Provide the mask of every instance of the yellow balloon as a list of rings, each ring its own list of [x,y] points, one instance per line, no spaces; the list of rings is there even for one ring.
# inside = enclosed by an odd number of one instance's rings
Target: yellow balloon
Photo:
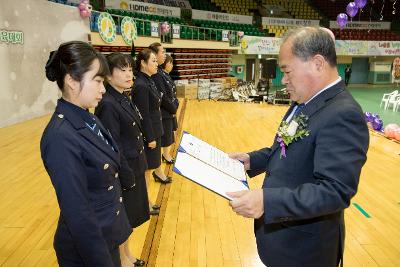
[[[121,0],[120,7],[122,9],[126,9],[124,10],[128,9],[128,4],[126,2],[122,1]]]

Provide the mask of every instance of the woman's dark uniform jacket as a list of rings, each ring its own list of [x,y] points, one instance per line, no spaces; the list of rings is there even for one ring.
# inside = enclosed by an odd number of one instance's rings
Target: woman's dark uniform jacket
[[[149,219],[149,207],[147,189],[144,174],[147,167],[146,156],[145,156],[141,122],[141,116],[131,102],[129,98],[115,90],[111,85],[107,85],[107,90],[95,111],[95,113],[99,118],[103,124],[110,132],[113,138],[116,142],[120,150],[121,162],[121,169],[119,173],[120,180],[123,191],[123,200],[130,223],[132,227],[137,227]]]
[[[179,103],[175,96],[174,89],[174,84],[172,80],[172,84],[167,76],[170,76],[159,66],[157,73],[151,77],[154,81],[158,90],[163,93],[163,96],[161,104],[161,109],[163,124],[164,135],[162,137],[162,146],[166,147],[170,145],[174,142],[173,129],[174,131],[174,122]]]
[[[107,144],[86,125],[83,116],[86,111],[60,98],[53,115],[43,134],[41,141],[41,155],[45,166],[56,192],[60,210],[60,215],[54,239],[54,247],[58,258],[64,258],[72,261],[83,262],[85,266],[114,266],[109,251],[114,250],[128,238],[132,231],[126,216],[125,210],[122,203],[120,183],[118,176],[120,165],[120,160],[117,146],[102,125],[98,124],[104,135],[112,145]]]
[[[143,132],[146,142],[145,147],[148,169],[154,169],[161,165],[161,146],[160,141],[163,134],[162,117],[160,107],[163,93],[159,92],[150,76],[141,72],[138,72],[131,94],[132,100],[139,110],[143,119],[142,127],[143,125]],[[148,148],[148,143],[153,141],[156,141],[157,147],[153,149]]]
[[[177,106],[178,109],[179,107],[179,100],[177,98],[176,86],[174,81],[168,73],[164,71],[164,74],[167,79],[168,84],[172,87],[172,91],[174,100]],[[178,128],[178,124],[176,116],[176,114],[174,114],[173,126],[173,130],[176,131]]]

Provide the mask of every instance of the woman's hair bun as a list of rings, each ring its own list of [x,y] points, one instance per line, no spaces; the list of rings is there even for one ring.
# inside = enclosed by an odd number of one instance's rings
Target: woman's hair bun
[[[57,79],[60,74],[60,59],[58,55],[58,50],[57,50],[50,52],[49,58],[46,64],[45,68],[46,76],[48,80],[53,82],[57,80]]]

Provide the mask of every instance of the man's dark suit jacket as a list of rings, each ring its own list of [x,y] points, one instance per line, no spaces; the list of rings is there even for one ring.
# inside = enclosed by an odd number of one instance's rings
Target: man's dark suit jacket
[[[104,136],[111,142],[112,146],[107,144],[97,136],[85,125],[85,121],[64,101],[59,100],[55,111],[43,134],[40,145],[42,159],[56,192],[60,210],[60,215],[54,239],[54,247],[58,257],[76,262],[80,266],[102,266],[107,267],[114,266],[110,252],[126,241],[132,231],[127,218],[121,198],[121,191],[118,173],[120,166],[120,158],[117,145],[105,129],[97,119],[100,128]]]
[[[250,153],[250,168],[249,175],[253,176],[266,172],[266,176],[263,185],[264,209],[264,215],[255,221],[255,232],[259,255],[264,264],[270,267],[332,267],[337,266],[343,252],[345,230],[344,225],[343,210],[349,206],[351,198],[356,194],[361,169],[365,162],[369,143],[369,132],[360,107],[349,93],[344,88],[344,83],[342,81],[322,92],[309,102],[301,112],[309,117],[308,127],[310,135],[292,143],[287,147],[286,158],[280,158],[280,147],[275,139],[272,147],[259,150]],[[293,111],[294,103],[285,115],[284,120]]]

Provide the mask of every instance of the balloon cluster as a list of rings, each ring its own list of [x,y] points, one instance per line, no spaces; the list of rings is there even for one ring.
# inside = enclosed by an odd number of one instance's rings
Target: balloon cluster
[[[364,115],[368,125],[375,130],[378,131],[382,132],[383,128],[383,122],[379,116],[378,114],[367,112],[365,112]]]
[[[164,35],[168,34],[170,31],[170,26],[167,22],[163,22],[162,24],[161,22],[160,31],[161,29],[161,34]]]
[[[87,18],[91,16],[92,7],[89,3],[89,0],[80,0],[80,2],[78,6],[79,11],[82,18]]]
[[[349,2],[346,8],[346,13],[342,13],[338,14],[336,22],[342,30],[346,25],[348,22],[348,17],[349,15],[352,19],[358,12],[358,9],[360,9],[364,8],[367,2],[367,0],[354,0],[354,2]]]
[[[385,127],[384,132],[385,136],[389,138],[393,138],[399,141],[400,141],[400,126],[396,124],[389,124]]]

